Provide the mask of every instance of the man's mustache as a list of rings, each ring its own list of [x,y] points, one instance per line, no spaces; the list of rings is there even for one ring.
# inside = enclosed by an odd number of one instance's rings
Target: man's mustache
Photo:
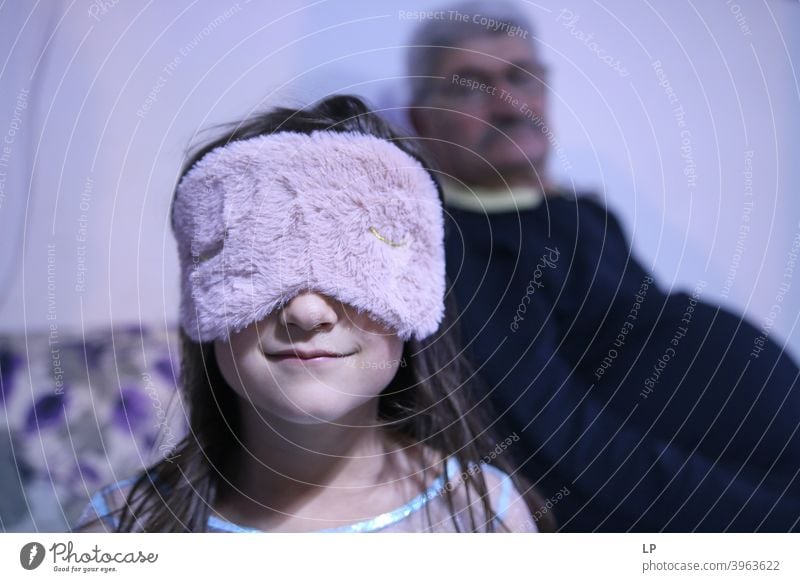
[[[478,143],[478,147],[484,147],[489,145],[496,140],[506,140],[510,138],[505,135],[515,130],[522,129],[526,129],[532,131],[538,131],[537,125],[530,119],[521,117],[508,117],[492,122]]]

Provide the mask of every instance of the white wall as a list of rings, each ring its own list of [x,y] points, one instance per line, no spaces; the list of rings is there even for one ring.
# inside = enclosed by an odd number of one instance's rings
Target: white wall
[[[0,331],[18,331],[56,325],[60,331],[139,321],[155,325],[175,322],[178,294],[177,259],[168,224],[169,201],[184,150],[196,129],[278,103],[303,104],[331,92],[358,92],[384,104],[401,101],[402,47],[416,22],[400,16],[400,11],[440,8],[440,2],[203,2],[119,2],[98,13],[91,2],[5,3],[0,10],[0,141],[0,242],[6,251],[0,257]],[[692,289],[700,278],[708,282],[704,296],[745,312],[760,327],[768,316],[783,283],[790,283],[771,333],[800,355],[800,337],[795,328],[800,308],[800,271],[787,279],[784,270],[794,237],[800,236],[800,169],[796,160],[800,145],[800,3],[787,0],[676,0],[610,1],[566,0],[559,2],[521,2],[535,19],[543,57],[552,68],[552,124],[563,152],[551,165],[561,180],[596,189],[621,216],[639,257],[669,286]],[[752,163],[752,197],[745,196],[745,159]],[[746,236],[738,237],[749,199],[753,201]],[[674,94],[672,103],[653,65],[656,60]],[[682,105],[684,127],[679,127],[673,108]],[[600,60],[599,51],[619,64],[614,69]],[[690,152],[681,157],[682,129]],[[695,172],[692,183],[683,171]],[[52,262],[48,286],[48,256]]]

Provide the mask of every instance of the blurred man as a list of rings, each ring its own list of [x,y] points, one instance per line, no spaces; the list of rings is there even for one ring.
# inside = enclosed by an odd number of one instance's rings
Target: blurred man
[[[499,3],[471,3],[446,8],[446,17],[421,21],[410,44],[408,70],[411,86],[411,121],[442,174],[448,211],[448,263],[470,352],[487,384],[500,423],[523,438],[509,450],[522,464],[524,472],[546,496],[565,490],[551,505],[563,531],[786,531],[800,528],[800,452],[798,368],[780,347],[742,319],[703,301],[705,282],[699,281],[689,293],[666,293],[634,257],[618,220],[593,197],[560,190],[548,179],[546,163],[554,138],[547,121],[547,71],[539,59],[529,21],[512,7]]]

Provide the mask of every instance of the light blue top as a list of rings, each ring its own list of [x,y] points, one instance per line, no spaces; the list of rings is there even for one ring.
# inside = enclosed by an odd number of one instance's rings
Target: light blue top
[[[377,532],[404,519],[423,508],[426,504],[440,495],[446,484],[444,474],[438,476],[428,489],[398,508],[363,521],[339,527],[317,530],[317,533],[344,533]],[[117,490],[133,484],[136,479],[130,478],[105,487],[93,495],[89,504],[84,512],[84,516],[95,514],[101,518],[106,525],[113,529],[117,527],[118,519],[111,511],[108,504],[109,497]],[[482,464],[482,470],[488,471],[497,476],[502,483],[499,499],[495,511],[498,518],[503,518],[508,507],[513,489],[512,479],[502,471],[488,464]],[[262,530],[241,526],[211,514],[208,520],[207,532],[254,533],[262,533]],[[447,462],[447,473],[451,479],[459,474],[460,466],[456,458],[450,457]]]

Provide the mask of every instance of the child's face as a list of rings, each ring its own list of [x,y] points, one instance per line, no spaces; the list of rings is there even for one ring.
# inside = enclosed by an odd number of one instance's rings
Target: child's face
[[[265,318],[232,335],[228,342],[215,341],[215,353],[221,373],[230,386],[242,397],[263,411],[289,421],[305,424],[333,421],[355,412],[372,410],[373,401],[395,376],[402,357],[403,341],[392,331],[371,319],[366,313],[358,314],[355,309],[327,296],[312,292],[303,292]]]

